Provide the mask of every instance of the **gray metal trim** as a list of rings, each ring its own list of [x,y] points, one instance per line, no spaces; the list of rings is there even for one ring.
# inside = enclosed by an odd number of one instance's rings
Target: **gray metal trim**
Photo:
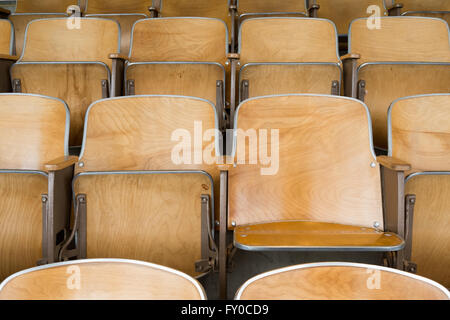
[[[239,49],[238,53],[240,54],[241,53],[242,43],[242,27],[247,21],[267,19],[289,19],[308,20],[306,21],[312,20],[325,21],[331,24],[333,27],[335,31],[336,56],[338,61],[341,62],[340,56],[339,53],[339,40],[338,35],[337,28],[333,21],[332,21],[328,19],[321,18],[301,17],[272,17],[268,18],[255,18],[247,19],[242,22],[239,27],[238,36],[238,43]]]
[[[407,11],[402,13],[401,16],[405,16],[409,14],[422,14],[420,13],[429,14],[449,14],[450,12],[450,11],[444,10],[441,11],[437,10],[430,10],[428,11]]]
[[[322,62],[316,62],[318,63],[310,62],[273,62],[269,63],[248,63],[242,66],[239,71],[238,82],[239,86],[242,80],[241,74],[244,69],[251,66],[264,65],[333,65],[338,67],[340,74],[340,78],[339,80],[342,88],[343,80],[343,70],[340,63]],[[241,92],[239,89],[239,101],[241,101]]]
[[[186,99],[186,98],[200,101],[207,102],[213,109],[215,117],[216,135],[215,139],[216,141],[215,146],[216,144],[216,156],[220,156],[220,146],[219,144],[220,136],[217,135],[217,132],[220,132],[218,116],[216,107],[212,102],[202,98],[185,96],[177,95],[135,95],[131,96],[124,96],[102,99],[98,100],[92,103],[88,108],[86,112],[85,117],[83,133],[82,147],[80,152],[79,159],[81,160],[83,156],[86,142],[86,136],[88,124],[89,114],[91,109],[97,104],[101,102],[108,101],[123,99],[128,99],[148,97],[162,97],[175,98]]]
[[[84,17],[100,17],[100,18],[104,16],[108,17],[109,16],[141,16],[145,18],[147,17],[147,15],[140,13],[92,13],[84,15]]]
[[[374,160],[376,161],[376,156],[374,151],[373,136],[372,122],[370,113],[367,105],[363,102],[357,99],[349,97],[341,96],[330,95],[318,94],[289,94],[285,95],[271,95],[258,97],[250,98],[242,102],[237,108],[235,113],[233,133],[233,145],[232,149],[231,156],[234,160],[236,150],[236,146],[237,142],[236,139],[238,120],[238,116],[240,108],[248,102],[253,100],[277,97],[296,96],[324,97],[348,100],[357,102],[362,105],[365,109],[367,117],[368,122],[369,136],[369,140],[370,150]]]
[[[274,270],[260,274],[246,281],[238,290],[235,297],[235,300],[239,300],[241,297],[244,290],[252,283],[260,279],[267,277],[271,275],[277,274],[294,270],[310,268],[321,267],[353,267],[379,270],[392,273],[398,274],[413,279],[422,281],[435,287],[439,289],[450,299],[450,292],[444,287],[438,283],[432,280],[407,272],[392,268],[384,267],[376,265],[363,264],[359,263],[337,262],[321,262],[317,263],[311,263],[287,267]]]
[[[398,102],[403,100],[419,98],[425,97],[438,96],[450,96],[450,93],[444,94],[446,93],[438,93],[434,94],[426,94],[416,95],[399,98],[393,101],[390,105],[388,109],[388,114],[387,118],[388,124],[388,156],[392,156],[393,147],[392,136],[392,118],[391,120],[392,114],[392,110],[396,104]]]
[[[160,20],[179,19],[188,19],[209,20],[214,20],[222,22],[225,27],[226,34],[225,45],[225,51],[227,56],[229,52],[229,33],[228,28],[225,22],[222,20],[216,18],[198,17],[159,17],[157,18],[151,18],[141,19],[137,21],[134,23],[131,31],[130,42],[130,47],[128,57],[131,57],[133,46],[133,42],[135,26],[139,23],[143,21],[152,20]],[[161,4],[162,6],[162,2],[161,0]]]
[[[408,175],[405,180],[405,184],[410,180],[418,176],[423,176],[444,175],[450,175],[450,171],[425,171],[423,172],[418,172]]]
[[[263,13],[246,13],[239,15],[239,22],[241,25],[243,18],[247,17],[256,16],[276,17],[280,17],[282,15],[302,15],[300,16],[308,17],[307,13],[305,12],[267,12]]]
[[[21,55],[18,61],[16,62],[20,62],[23,58],[25,52],[27,40],[28,33],[28,29],[31,24],[37,22],[37,21],[54,20],[66,20],[70,18],[71,17],[65,17],[63,18],[50,18],[38,19],[30,21],[27,25],[24,35],[24,43]],[[90,17],[77,17],[77,19],[86,20],[102,20],[111,21],[115,22],[118,28],[118,45],[117,52],[120,52],[121,38],[121,27],[119,23],[117,21],[109,19]]]
[[[210,196],[211,204],[211,217],[210,221],[211,225],[211,235],[214,240],[214,227],[215,215],[214,211],[215,207],[214,196],[215,192],[214,187],[214,182],[211,176],[208,172],[201,170],[148,170],[144,171],[142,170],[140,171],[102,171],[84,172],[76,174],[73,179],[72,182],[73,203],[76,203],[75,198],[76,200],[75,187],[75,183],[78,178],[82,176],[101,175],[133,175],[156,174],[202,174],[206,176],[209,180],[211,184],[211,198]]]
[[[356,73],[358,74],[360,70],[361,69],[369,65],[435,65],[450,66],[450,62],[423,62],[417,61],[419,62],[414,61],[408,62],[410,61],[385,61],[387,62],[381,61],[376,61],[374,62],[366,62],[362,64],[357,68]]]
[[[17,174],[37,174],[42,175],[48,178],[48,173],[43,171],[33,170],[8,170],[0,169],[0,173],[3,174],[12,174],[10,173]]]
[[[128,89],[126,85],[127,77],[127,72],[128,68],[134,65],[158,64],[164,65],[177,64],[197,64],[202,65],[206,64],[211,65],[216,65],[220,67],[222,69],[223,73],[223,80],[224,86],[223,91],[223,95],[225,98],[225,92],[226,74],[225,69],[223,65],[217,62],[172,62],[168,61],[170,62],[137,62],[127,63],[124,70],[124,77],[125,91],[125,95],[126,97],[128,92],[127,88]]]
[[[449,36],[449,46],[450,44],[450,29],[448,23],[444,20],[439,18],[429,17],[409,16],[389,16],[387,17],[380,17],[380,19],[431,19],[438,20],[444,22],[447,27],[448,32]],[[355,21],[362,20],[366,20],[369,18],[358,18],[353,20],[350,24],[348,34],[348,53],[352,53],[351,44],[352,35],[351,34],[352,26]]]
[[[54,100],[60,102],[64,105],[66,113],[65,133],[64,142],[64,155],[67,156],[69,155],[69,146],[70,124],[70,111],[66,102],[59,98],[37,94],[25,93],[0,93],[0,97],[3,96],[26,96],[37,97]]]
[[[102,259],[89,259],[69,261],[65,262],[61,262],[35,267],[18,272],[10,276],[3,281],[0,285],[0,291],[11,281],[16,278],[22,275],[30,273],[36,271],[48,269],[56,267],[82,264],[104,262],[109,262],[107,263],[115,262],[126,263],[143,266],[165,271],[170,273],[175,274],[191,282],[195,286],[198,291],[200,295],[202,300],[206,300],[206,294],[204,289],[198,281],[186,274],[174,269],[160,265],[155,264],[142,261],[133,260],[127,259],[108,259],[104,258]]]

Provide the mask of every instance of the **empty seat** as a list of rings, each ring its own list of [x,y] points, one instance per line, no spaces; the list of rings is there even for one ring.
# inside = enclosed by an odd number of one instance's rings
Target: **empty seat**
[[[83,131],[84,115],[89,105],[94,101],[116,95],[115,83],[116,73],[112,72],[112,62],[108,54],[119,51],[119,28],[116,21],[96,18],[82,18],[78,20],[79,26],[72,28],[68,28],[69,19],[62,18],[32,21],[28,26],[24,51],[17,63],[12,66],[11,71],[14,92],[32,93],[43,94],[58,97],[68,103],[71,115],[70,146],[81,146]]]
[[[391,15],[418,16],[422,16],[440,18],[446,20],[449,24],[450,20],[450,2],[447,0],[385,0],[387,4],[391,5],[393,11]]]
[[[227,48],[227,32],[225,24],[221,21],[216,19],[194,18],[159,18],[138,21],[134,27],[131,49],[125,71],[126,86],[125,91],[126,95],[160,94],[194,96],[208,100],[215,104],[219,114],[223,114],[225,99],[226,66],[228,49]]]
[[[139,261],[116,259],[91,259],[52,264],[25,270],[11,276],[0,285],[0,300],[206,300],[206,295],[202,286],[194,279],[179,271],[158,265]]]
[[[450,227],[450,143],[450,125],[448,120],[450,116],[450,94],[435,94],[431,95],[416,96],[399,99],[392,104],[389,111],[389,154],[393,157],[411,164],[411,170],[407,172],[405,183],[406,211],[407,245],[405,256],[405,270],[416,272],[421,275],[432,279],[450,288],[450,260],[449,253],[450,236],[448,231]]]
[[[352,0],[311,0],[321,7],[317,11],[317,17],[329,19],[333,21],[336,25],[339,35],[345,36],[348,32],[350,24],[354,19],[372,16],[374,18],[380,17],[389,15],[388,14],[383,0],[360,0],[356,1]],[[374,22],[370,23],[374,25]]]
[[[239,40],[239,63],[236,69],[237,74],[233,75],[233,79],[237,78],[239,90],[239,102],[253,97],[277,94],[307,93],[328,94],[340,94],[342,72],[341,63],[338,53],[338,49],[336,29],[331,21],[322,19],[298,18],[289,18],[261,18],[245,20],[241,25]]]
[[[91,105],[87,114],[84,141],[73,183],[75,210],[73,238],[76,232],[76,252],[64,248],[62,257],[95,258],[129,258],[152,262],[175,268],[194,276],[202,275],[213,267],[216,253],[212,239],[212,231],[214,220],[214,208],[220,202],[213,196],[218,193],[218,171],[215,166],[220,138],[216,126],[217,117],[213,104],[205,100],[189,97],[165,96],[135,96],[102,100]]]
[[[88,0],[84,16],[91,17],[109,18],[118,21],[121,28],[121,52],[128,55],[130,43],[130,37],[133,25],[137,20],[146,18],[152,15],[152,11],[150,11],[152,7],[152,0],[129,0],[125,1],[121,0]]]
[[[13,273],[23,269],[35,266],[40,263],[56,262],[58,252],[68,228],[68,216],[64,210],[70,208],[70,177],[73,172],[73,159],[65,158],[68,154],[69,112],[65,103],[59,99],[35,95],[13,94],[0,94],[0,259],[0,279],[2,280]],[[64,172],[56,173],[52,171],[62,162],[67,163],[58,167],[56,171],[67,168]],[[49,206],[49,200],[56,197],[55,206]],[[49,167],[45,166],[54,163]]]
[[[442,20],[430,18],[414,17],[385,17],[381,19],[381,29],[368,30],[366,23],[368,19],[359,19],[354,21],[350,29],[349,42],[349,55],[342,58],[347,66],[345,80],[346,95],[356,97],[367,104],[372,115],[375,146],[381,149],[387,149],[387,110],[391,102],[401,97],[419,94],[440,93],[447,93],[450,89],[450,65],[449,32],[448,25]]]
[[[24,42],[24,36],[28,23],[34,20],[39,19],[61,17],[66,17],[72,14],[80,16],[80,10],[75,7],[79,5],[79,0],[17,0],[15,12],[8,17],[12,22],[14,26],[16,41],[15,39],[16,54],[19,55],[21,54]]]
[[[243,284],[236,294],[235,299],[240,300],[450,300],[450,292],[441,285],[428,279],[397,270],[373,265],[338,262],[336,263],[316,263],[293,266],[267,272],[252,278]]]
[[[236,115],[233,153],[234,167],[228,168],[228,180],[222,184],[228,185],[228,217],[226,222],[221,210],[221,225],[227,223],[228,228],[234,231],[234,246],[240,249],[256,251],[277,250],[371,251],[394,252],[403,249],[404,243],[400,230],[386,228],[384,221],[390,215],[397,217],[399,210],[383,211],[380,168],[372,149],[369,112],[364,104],[354,99],[322,95],[284,95],[249,99],[240,104]],[[226,179],[224,172],[221,178]]]
[[[17,56],[13,56],[14,52],[14,32],[12,24],[9,20],[4,19],[0,19],[0,92],[11,92],[11,83],[9,70],[11,65],[17,60]]]

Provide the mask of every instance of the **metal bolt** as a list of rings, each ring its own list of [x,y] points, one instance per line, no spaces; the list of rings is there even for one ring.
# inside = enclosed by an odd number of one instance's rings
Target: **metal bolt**
[[[414,198],[410,198],[409,201],[412,205],[413,204],[415,203],[415,199]]]
[[[202,200],[203,203],[206,203],[207,199],[203,197]]]
[[[373,225],[375,227],[373,228],[378,228],[380,225],[380,223],[376,221],[375,221]]]
[[[226,65],[228,66],[229,65],[229,61],[226,61],[225,64]]]
[[[79,164],[79,167],[84,167],[84,163],[83,162],[79,162],[78,166]]]
[[[236,222],[234,221],[233,220],[231,224],[234,228],[236,226]]]
[[[369,165],[373,168],[377,167],[376,166],[376,163],[373,162]]]
[[[240,66],[242,64],[239,62],[237,62],[237,65]]]
[[[85,199],[86,198],[83,197],[79,198],[79,202],[82,203],[86,202],[85,201]]]
[[[217,220],[216,219],[215,224],[216,226],[220,226],[220,222]]]
[[[45,202],[43,203],[47,202],[47,198],[46,197],[42,197],[42,202]]]
[[[247,237],[247,235],[246,234],[242,234],[241,237]]]

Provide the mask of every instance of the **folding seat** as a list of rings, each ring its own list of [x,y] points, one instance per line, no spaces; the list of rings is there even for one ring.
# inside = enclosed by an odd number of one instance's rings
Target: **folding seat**
[[[11,82],[9,72],[10,66],[17,60],[17,56],[13,56],[14,52],[14,31],[12,25],[10,21],[6,19],[0,19],[0,92],[11,92]]]
[[[41,19],[63,17],[67,17],[70,15],[80,16],[79,0],[17,0],[15,12],[10,15],[9,18],[12,22],[14,26],[16,41],[15,39],[16,54],[20,55],[22,51],[24,42],[24,36],[28,23],[37,19]]]
[[[88,0],[84,16],[91,17],[109,18],[118,21],[121,28],[121,53],[128,54],[129,50],[131,33],[133,24],[138,20],[147,18],[156,14],[156,10],[152,6],[152,0],[129,0],[125,1],[121,0]]]
[[[347,36],[350,24],[354,19],[372,16],[377,17],[387,16],[388,14],[384,1],[385,0],[360,0],[356,1],[352,0],[312,0],[318,7],[315,16],[332,20],[336,25],[338,32],[340,36]]]
[[[450,300],[450,292],[441,285],[428,279],[397,270],[373,265],[338,262],[297,265],[275,270],[264,273],[250,279],[242,285],[236,294],[235,299],[240,300]]]
[[[228,203],[221,203],[220,214],[220,262],[227,261],[224,252],[226,229],[233,231],[233,243],[236,248],[248,251],[371,251],[386,252],[388,265],[396,266],[397,252],[404,247],[403,232],[395,223],[387,224],[404,211],[382,202],[380,167],[373,151],[369,112],[363,102],[345,97],[302,94],[271,96],[249,99],[241,103],[236,113],[232,165],[224,166],[221,171],[221,193],[228,194]]]
[[[0,281],[20,270],[42,264],[56,261],[58,252],[68,230],[69,217],[65,214],[70,207],[71,198],[70,183],[73,174],[74,157],[68,157],[69,114],[66,103],[55,98],[33,95],[2,93],[0,97],[0,260]],[[51,200],[54,205],[49,205]]]
[[[445,20],[450,24],[450,2],[447,0],[403,0],[399,1],[391,0],[386,0],[386,3],[390,4],[391,9],[390,11],[390,15],[415,16],[420,16],[440,18]]]
[[[227,32],[225,24],[218,19],[198,18],[160,18],[141,20],[135,23],[130,53],[125,69],[125,95],[160,94],[193,96],[205,99],[215,103],[219,114],[223,114],[225,102],[225,91],[226,71],[228,67],[227,56],[228,52],[227,43]]]
[[[338,52],[337,36],[335,27],[331,21],[320,19],[283,17],[285,18],[265,18],[247,19],[241,24],[239,39],[239,60],[233,60],[232,69],[232,82],[237,78],[239,93],[238,103],[248,98],[277,94],[307,93],[328,94],[340,95],[342,74],[342,67]],[[231,87],[237,87],[233,83]],[[236,92],[232,88],[232,93]]]
[[[387,146],[387,110],[391,102],[401,97],[420,94],[441,93],[448,93],[450,89],[450,49],[448,25],[443,20],[431,18],[413,17],[383,17],[381,21],[381,28],[371,30],[367,28],[367,19],[358,19],[352,23],[349,36],[349,54],[343,57],[346,95],[358,98],[367,104],[372,115],[375,147],[386,150]]]
[[[404,198],[406,204],[405,213],[406,244],[404,266],[405,270],[414,272],[432,279],[450,288],[450,258],[448,254],[450,241],[449,229],[450,225],[450,143],[450,94],[433,94],[402,98],[394,102],[389,109],[389,155],[411,165],[411,170],[406,172]]]
[[[109,58],[109,54],[119,51],[119,28],[116,22],[108,19],[90,18],[79,18],[73,27],[70,18],[34,20],[29,24],[26,35],[26,44],[21,58],[11,67],[11,75],[14,92],[35,93],[58,97],[68,103],[71,115],[70,146],[81,146],[84,117],[86,110],[91,103],[96,100],[120,94],[122,79],[117,73],[115,60]],[[121,82],[115,81],[118,77]]]
[[[57,263],[25,270],[12,275],[0,285],[0,300],[206,300],[206,295],[202,286],[196,280],[185,274],[176,270],[154,264],[138,261],[119,259],[91,259]]]
[[[194,276],[203,275],[214,267],[217,253],[213,240],[214,209],[219,204],[213,195],[218,194],[219,173],[215,164],[220,140],[216,122],[217,116],[213,104],[203,99],[177,96],[134,96],[102,100],[91,105],[87,113],[83,145],[73,183],[73,189],[75,202],[74,229],[61,254],[62,259],[73,257],[82,258],[125,258],[152,262],[171,267]],[[72,249],[68,246],[76,236],[76,248]]]

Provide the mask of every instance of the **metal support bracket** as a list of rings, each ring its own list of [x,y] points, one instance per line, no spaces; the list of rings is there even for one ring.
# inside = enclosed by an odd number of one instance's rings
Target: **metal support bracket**
[[[404,270],[409,272],[416,273],[417,271],[417,265],[411,261],[412,249],[413,224],[414,212],[414,208],[416,201],[416,196],[409,194],[405,196],[405,246],[404,251],[403,262]]]
[[[226,128],[225,121],[226,121],[226,117],[224,103],[224,93],[223,95],[224,89],[224,85],[223,80],[217,80],[216,83],[216,106],[217,112],[220,118],[219,119],[219,126],[222,131]]]
[[[127,90],[126,95],[135,95],[135,80],[133,79],[128,79],[126,84],[127,86]]]
[[[102,98],[104,99],[109,97],[108,80],[101,80],[102,92]]]
[[[196,272],[208,272],[215,269],[217,265],[218,254],[217,253],[217,248],[211,233],[212,226],[210,217],[211,211],[211,205],[210,196],[204,193],[201,197],[201,215],[202,219],[201,234],[201,253],[202,259],[195,263],[195,268]]]
[[[365,97],[366,93],[366,84],[365,80],[362,80],[358,81],[358,99],[364,102]]]
[[[19,79],[14,79],[13,82],[13,93],[22,93],[21,80]]]
[[[244,80],[241,82],[240,89],[240,102],[241,102],[248,99],[249,95],[249,80]]]
[[[339,81],[335,80],[333,82],[332,80],[331,91],[331,95],[338,95],[339,97],[340,93],[340,85]]]

